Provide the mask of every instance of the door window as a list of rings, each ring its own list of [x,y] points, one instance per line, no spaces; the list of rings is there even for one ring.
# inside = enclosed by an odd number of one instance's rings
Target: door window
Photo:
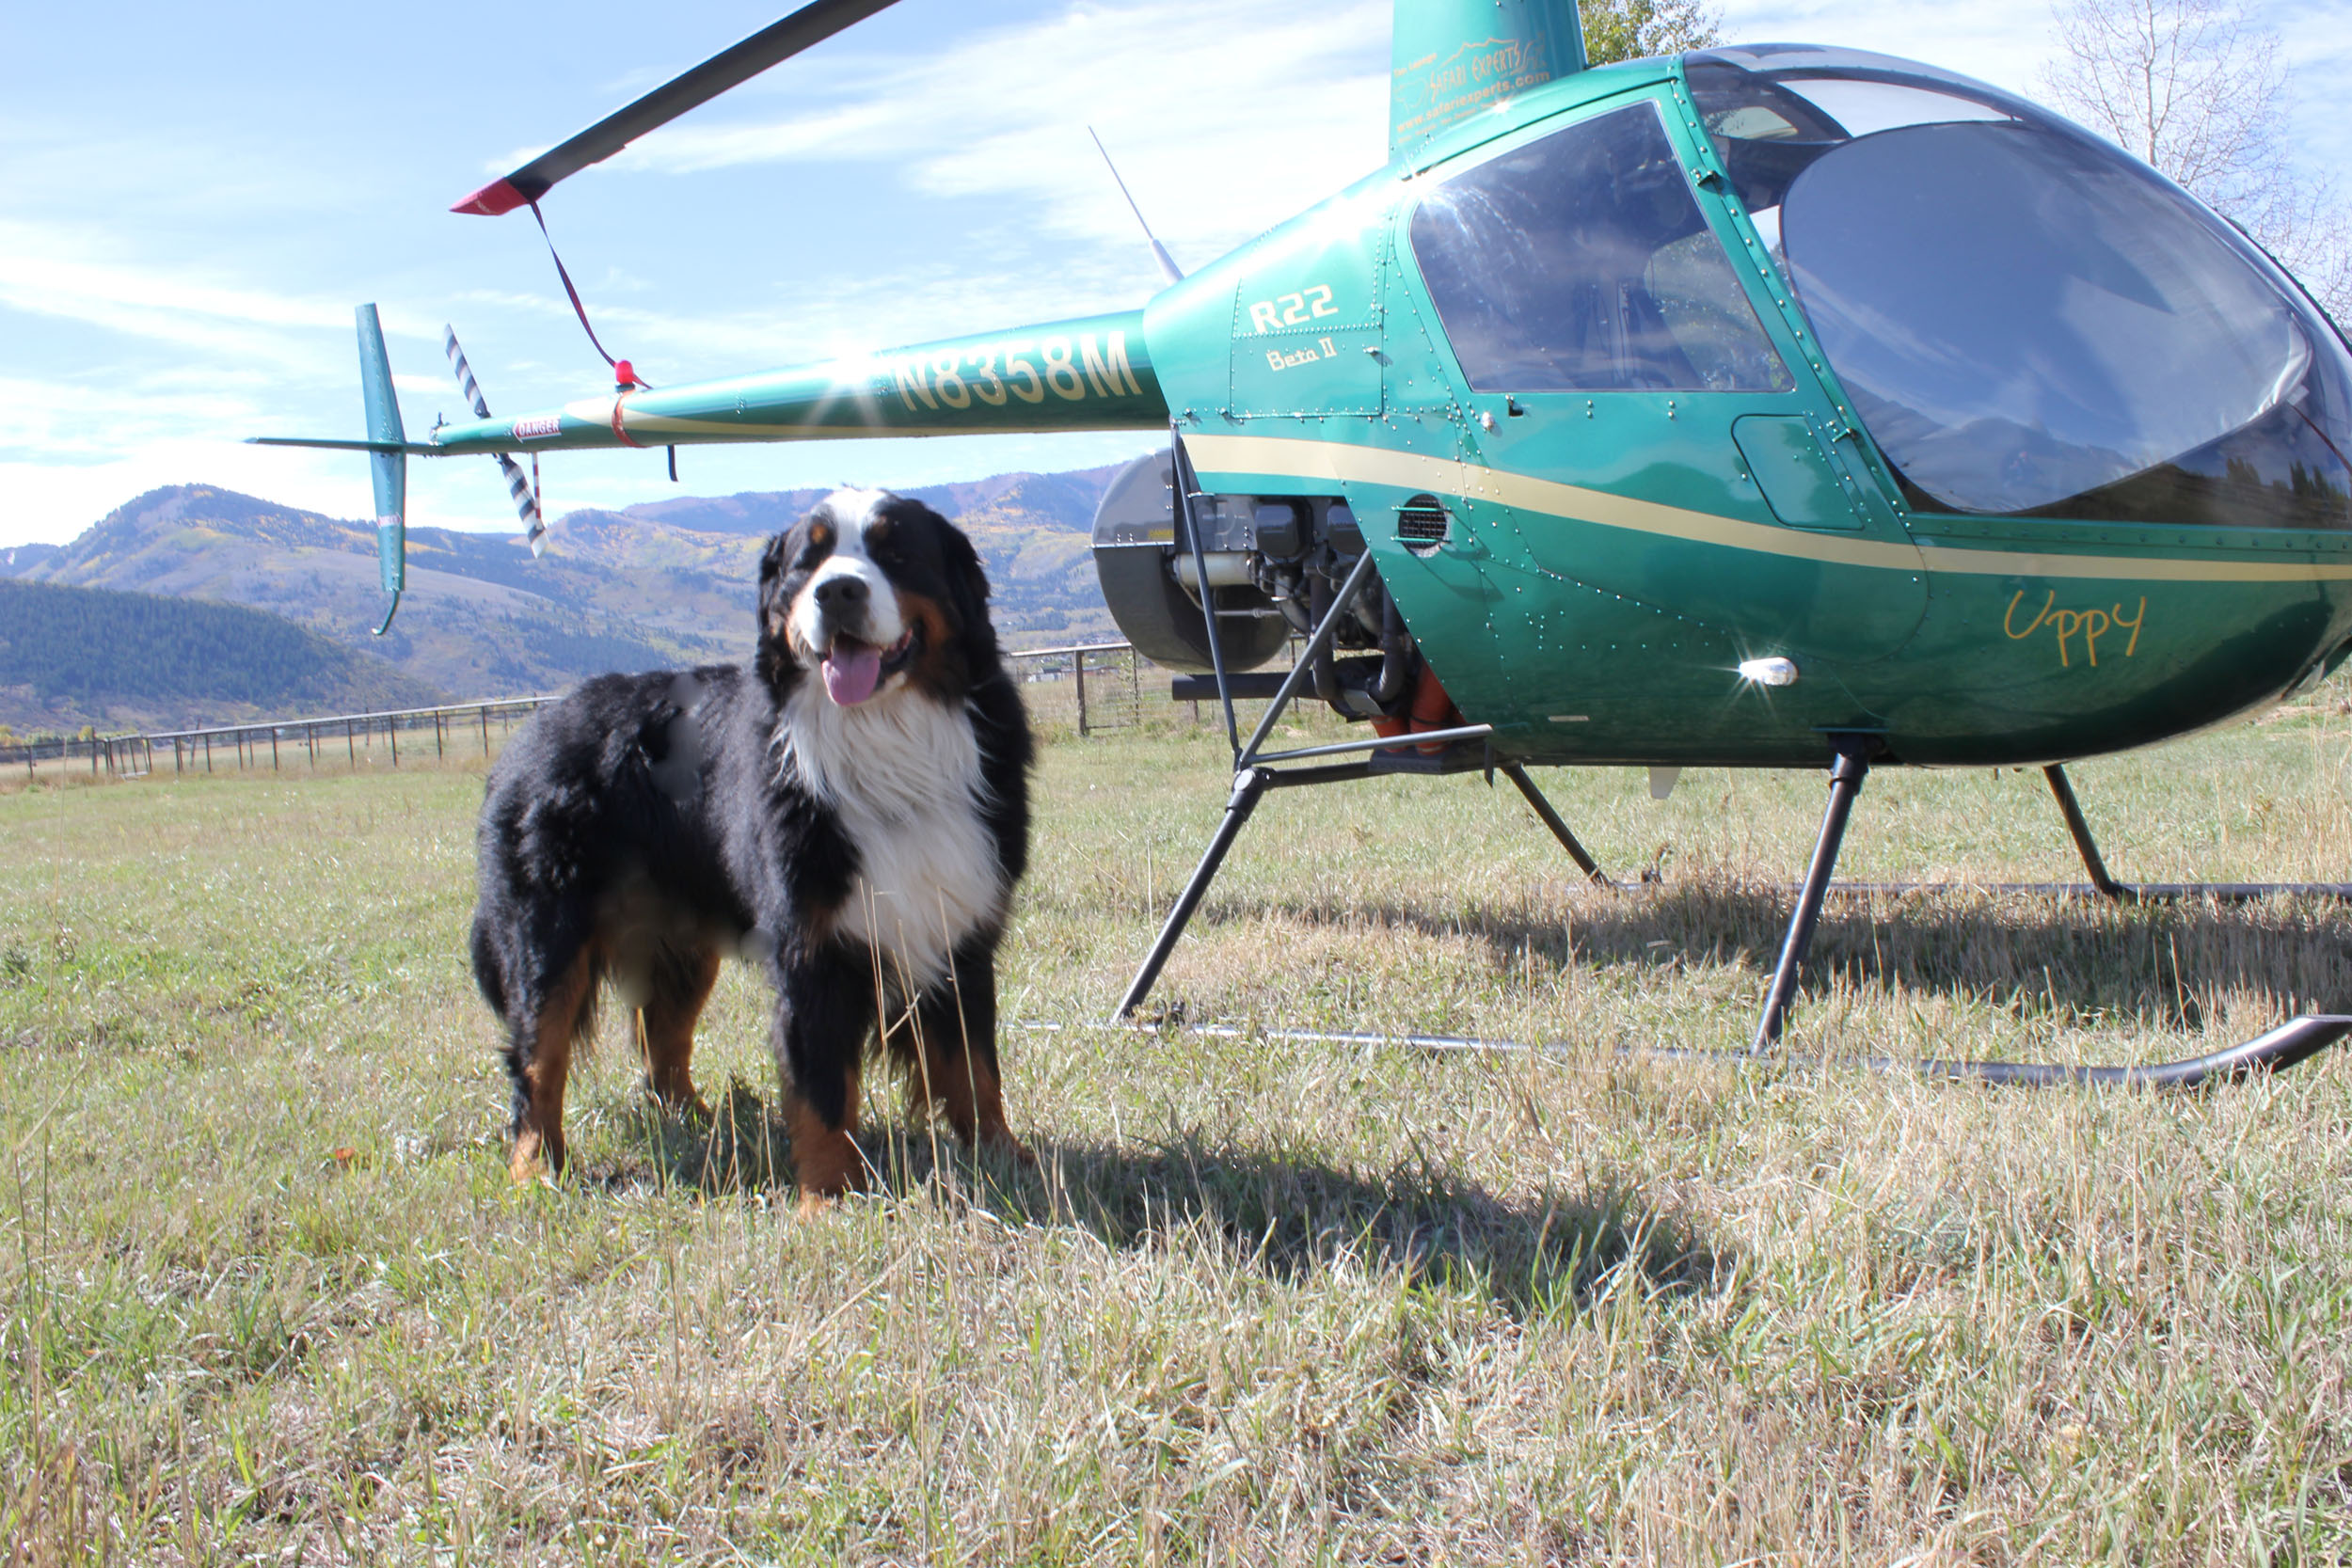
[[[1412,214],[1410,243],[1449,340],[1472,388],[1480,391],[1656,390],[1778,391],[1793,386],[1718,241],[1704,219],[1654,104],[1645,102],[1606,113],[1517,149],[1447,180]]]

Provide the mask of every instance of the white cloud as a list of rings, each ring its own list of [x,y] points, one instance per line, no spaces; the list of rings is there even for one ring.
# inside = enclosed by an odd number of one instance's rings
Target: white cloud
[[[886,55],[864,28],[828,45],[821,70],[785,71],[643,142],[574,191],[559,230],[606,342],[664,384],[1142,302],[1157,285],[1143,243],[1084,128],[1095,126],[1178,261],[1194,268],[1378,166],[1384,151],[1390,0],[1343,0],[1328,10],[1288,10],[1255,0],[1030,0],[1025,23],[934,0],[942,39]],[[254,54],[231,39],[218,57],[178,59],[142,92],[114,93],[106,52],[84,46],[51,56],[72,93],[0,105],[0,321],[15,351],[0,376],[0,539],[64,538],[153,484],[203,480],[348,517],[370,512],[365,462],[354,455],[242,447],[246,434],[356,436],[359,427],[350,302],[378,298],[411,431],[460,407],[439,351],[444,321],[459,328],[493,409],[519,415],[588,392],[602,381],[526,215],[500,227],[440,214],[441,181],[484,143],[436,133],[446,157],[420,211],[417,146],[387,147],[376,117],[319,113],[292,146],[199,111]],[[2026,91],[2055,40],[2045,0],[1937,0],[1894,8],[1851,0],[1723,0],[1729,38],[1809,40],[1913,55]],[[858,481],[913,485],[997,469],[1098,463],[1148,443],[1133,434],[686,450],[686,494]],[[2270,12],[2300,73],[2301,129],[2315,159],[2346,151],[2352,126],[2325,98],[2352,55],[2340,0],[2292,0]],[[547,465],[551,508],[623,505],[669,494],[659,453],[561,454]],[[494,468],[478,460],[411,464],[413,522],[512,528]],[[616,102],[672,73],[628,45],[574,71],[562,99]],[[245,94],[275,114],[317,60],[282,40]],[[438,80],[402,87],[412,111],[465,126],[478,104],[429,97]],[[511,143],[540,128],[537,109],[507,115],[482,140]],[[151,106],[194,81],[174,122]],[[369,54],[351,98],[379,92]],[[84,28],[68,8],[44,24]]]
[[[851,57],[834,61],[836,88],[853,100],[787,119],[673,126],[638,143],[612,166],[676,173],[762,162],[845,159],[898,163],[914,188],[933,196],[995,198],[1031,230],[1088,243],[1140,245],[1135,228],[1084,128],[1091,123],[1112,150],[1138,199],[1181,261],[1197,265],[1377,166],[1385,158],[1389,4],[1368,0],[1295,15],[1272,12],[1258,0],[1152,0],[1135,6],[1077,5],[1041,23],[968,36],[937,55],[907,62]]]

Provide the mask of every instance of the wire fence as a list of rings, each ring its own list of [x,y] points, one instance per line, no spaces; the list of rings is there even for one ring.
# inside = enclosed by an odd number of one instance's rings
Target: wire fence
[[[314,768],[340,754],[353,767],[384,759],[398,767],[405,736],[412,758],[426,751],[437,759],[476,751],[486,756],[518,720],[555,698],[542,694],[428,707],[127,734],[0,744],[0,769],[24,768],[28,780],[40,778],[43,764],[56,764],[55,771],[69,776],[86,771],[89,777],[139,778],[168,768],[173,774],[267,768],[278,770],[297,762]]]
[[[487,757],[517,722],[558,697],[555,693],[426,707],[122,734],[0,742],[0,776],[20,768],[28,781],[50,778],[133,779],[168,770],[175,775],[332,765],[400,767],[404,749],[411,760]],[[1155,667],[1124,641],[1020,651],[1004,656],[1019,681],[1034,725],[1072,729],[1081,737],[1135,727],[1144,722],[1143,682]]]
[[[1068,725],[1081,736],[1139,726],[1143,721],[1142,684],[1145,671],[1155,669],[1124,641],[1021,651],[1005,656],[1024,688],[1024,696],[1033,725]]]

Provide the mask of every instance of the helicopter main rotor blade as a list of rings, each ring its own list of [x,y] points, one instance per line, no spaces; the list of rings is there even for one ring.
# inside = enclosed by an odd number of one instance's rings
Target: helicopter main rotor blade
[[[779,63],[889,7],[897,0],[815,0],[698,65],[455,203],[452,212],[494,216],[533,202],[563,179],[624,150],[631,141]]]

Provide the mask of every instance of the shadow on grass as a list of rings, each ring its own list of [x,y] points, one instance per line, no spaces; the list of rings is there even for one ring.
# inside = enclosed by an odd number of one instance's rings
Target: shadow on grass
[[[1962,891],[1835,899],[1823,911],[1805,967],[1809,989],[1841,976],[1853,986],[1966,996],[2021,1012],[2074,1021],[2117,1013],[2194,1031],[2212,997],[2250,994],[2333,1007],[2352,1005],[2352,906],[2310,898],[2230,906],[2205,902],[2126,906],[2099,900]],[[1793,899],[1782,890],[1726,882],[1693,882],[1580,896],[1564,919],[1506,908],[1442,916],[1398,902],[1279,902],[1269,907],[1210,903],[1195,922],[1202,927],[1269,918],[1479,942],[1501,967],[1731,965],[1767,975],[1777,954]]]
[[[1118,1250],[1157,1249],[1207,1234],[1243,1266],[1289,1281],[1341,1268],[1396,1274],[1411,1286],[1478,1294],[1520,1318],[1586,1307],[1605,1293],[1630,1289],[1664,1298],[1704,1292],[1725,1272],[1726,1259],[1630,1190],[1610,1185],[1576,1194],[1551,1190],[1508,1201],[1425,1164],[1379,1173],[1354,1172],[1311,1157],[1214,1145],[1196,1133],[1155,1148],[1041,1140],[1034,1170],[993,1155],[976,1158],[947,1138],[894,1120],[860,1134],[874,1196],[979,1204],[1009,1226],[1078,1226]],[[642,1108],[629,1136],[644,1164],[606,1174],[609,1185],[670,1184],[707,1194],[791,1195],[792,1156],[783,1119],[739,1078],[715,1099],[709,1118]]]

